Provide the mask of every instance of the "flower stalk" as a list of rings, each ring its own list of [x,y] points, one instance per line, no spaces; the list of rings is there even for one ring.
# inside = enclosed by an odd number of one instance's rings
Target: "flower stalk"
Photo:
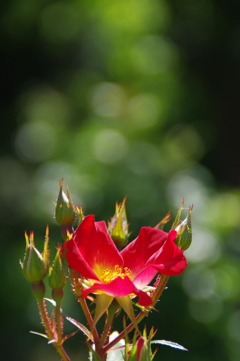
[[[60,339],[55,339],[57,335],[55,330],[53,330],[50,324],[50,320],[48,316],[44,299],[43,298],[38,300],[37,301],[40,317],[43,325],[45,329],[46,334],[49,341],[53,346],[63,361],[71,361],[71,360],[67,354],[62,344],[62,339],[60,335]]]
[[[119,306],[116,301],[115,303],[113,300],[113,302],[109,308],[108,308],[106,321],[104,325],[104,330],[102,335],[99,341],[99,347],[103,347],[106,341],[111,329],[114,318],[116,313],[119,309]]]

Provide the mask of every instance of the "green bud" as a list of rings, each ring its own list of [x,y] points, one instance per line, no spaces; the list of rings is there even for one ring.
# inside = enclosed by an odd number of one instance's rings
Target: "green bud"
[[[177,244],[179,248],[180,248],[184,251],[188,249],[190,247],[192,240],[192,212],[193,206],[189,206],[187,217],[181,222],[178,225],[175,229],[177,232],[176,244]]]
[[[108,224],[108,230],[111,237],[118,248],[122,248],[127,244],[128,240],[129,233],[128,232],[128,226],[126,214],[125,205],[126,198],[124,198],[123,202],[119,204],[117,202],[116,204],[115,213]]]
[[[42,254],[36,249],[34,242],[34,234],[35,233],[31,232],[29,237],[25,232],[26,244],[26,251],[23,262],[20,262],[24,275],[29,282],[34,283],[44,280],[43,279],[46,275],[48,271],[49,258],[48,245],[48,228],[46,234],[46,239],[45,241],[44,250]]]
[[[44,278],[46,274],[46,270],[44,262],[41,254],[34,246],[30,246],[28,250],[28,255],[25,260],[23,269],[25,277],[31,282],[36,282],[40,281]]]
[[[72,202],[68,187],[67,185],[66,190],[66,194],[64,193],[63,188],[64,179],[60,179],[59,182],[60,189],[59,192],[55,209],[55,217],[56,221],[61,225],[59,226],[70,226],[74,223],[76,215],[75,210],[75,208]]]
[[[55,290],[59,290],[63,288],[65,286],[66,282],[66,277],[65,272],[63,268],[61,257],[61,249],[59,248],[58,247],[57,251],[52,267],[50,268],[49,277],[49,284],[51,288]]]

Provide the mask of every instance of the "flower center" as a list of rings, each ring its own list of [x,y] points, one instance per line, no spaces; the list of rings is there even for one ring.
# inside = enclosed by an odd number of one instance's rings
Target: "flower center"
[[[119,265],[115,265],[114,270],[114,271],[107,269],[103,270],[101,277],[102,282],[104,283],[108,283],[110,282],[119,276],[120,276],[123,280],[125,276],[131,277],[131,271],[130,269],[126,267],[122,269]]]

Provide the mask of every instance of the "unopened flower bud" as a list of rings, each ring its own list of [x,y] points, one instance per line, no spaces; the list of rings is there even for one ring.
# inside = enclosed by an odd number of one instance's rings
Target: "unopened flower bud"
[[[70,226],[74,223],[76,215],[75,210],[75,208],[72,202],[68,187],[67,185],[66,190],[66,194],[64,193],[63,188],[64,179],[59,179],[59,184],[60,188],[57,200],[55,211],[55,218],[58,223],[62,226],[66,227]]]
[[[29,237],[25,232],[26,244],[26,251],[23,262],[19,261],[23,270],[24,275],[30,283],[35,283],[43,280],[46,275],[48,271],[49,258],[48,251],[48,237],[46,237],[43,253],[40,253],[35,246],[34,241],[34,234],[35,233],[31,232]],[[47,232],[48,235],[48,229]]]
[[[57,290],[61,289],[65,286],[66,282],[66,277],[61,258],[61,248],[58,248],[57,251],[52,267],[50,268],[49,277],[49,284],[52,289]]]
[[[150,361],[150,357],[149,346],[147,341],[146,338],[142,337],[138,337],[140,338],[137,341],[137,361],[145,361],[149,360]]]
[[[189,208],[187,216],[183,221],[179,223],[177,227],[175,229],[177,232],[176,243],[180,249],[184,251],[186,250],[190,247],[192,240],[192,219],[191,217],[193,206],[189,206]]]
[[[129,233],[128,232],[128,226],[126,214],[125,205],[126,198],[124,198],[123,202],[119,204],[117,202],[116,204],[115,213],[108,224],[108,230],[111,237],[118,248],[122,248],[127,244],[128,240]]]
[[[31,245],[27,251],[27,256],[23,264],[23,271],[26,278],[31,282],[36,282],[41,280],[45,277],[46,273],[46,268],[41,254],[35,247]]]
[[[134,341],[133,344],[131,352],[129,356],[128,361],[148,361],[152,360],[151,341],[151,337],[147,338],[146,334],[137,339],[137,341]]]

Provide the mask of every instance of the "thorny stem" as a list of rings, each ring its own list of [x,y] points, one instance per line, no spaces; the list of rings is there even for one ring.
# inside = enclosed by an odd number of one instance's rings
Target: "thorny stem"
[[[163,275],[161,275],[161,277],[160,282],[159,282],[153,295],[152,296],[153,307],[156,304],[163,292],[166,287],[167,283],[169,279],[169,276]]]
[[[89,325],[90,329],[91,330],[93,334],[94,342],[96,344],[98,342],[99,338],[96,328],[97,327],[93,327],[94,323],[90,312],[85,299],[81,296],[78,299],[79,302],[81,306],[86,318]]]
[[[48,337],[49,341],[50,341],[55,338],[54,337],[53,332],[51,330],[49,323],[49,321],[46,310],[46,306],[43,298],[42,300],[41,300],[37,300],[37,302],[39,309],[41,319]]]
[[[54,338],[54,334],[50,327],[49,320],[47,315],[46,308],[45,304],[44,299],[40,299],[42,300],[37,300],[37,302],[39,309],[41,319],[48,337],[49,341],[53,340]],[[63,361],[71,361],[67,354],[66,353],[63,347],[63,345],[56,343],[58,342],[53,342],[53,345]]]
[[[61,314],[60,303],[56,303],[55,311],[56,317],[57,332],[58,338],[58,344],[61,344],[62,340],[62,316]]]
[[[107,337],[113,321],[114,315],[114,313],[110,313],[112,314],[108,314],[107,320],[104,326],[104,331],[99,342],[99,347],[102,347],[103,346],[105,341]]]
[[[152,297],[152,301],[153,301],[152,307],[154,306],[159,299],[162,293],[166,287],[166,285],[169,279],[169,276],[162,275],[159,283]],[[109,343],[104,347],[103,348],[105,351],[106,352],[109,350],[127,334],[132,331],[135,327],[133,323],[130,323],[126,328],[126,329],[121,332],[113,341]],[[136,322],[137,324],[148,314],[144,311],[141,311],[136,317]]]
[[[55,307],[55,315],[56,325],[57,337],[57,341],[58,345],[61,345],[62,343],[63,329],[63,325],[61,309],[61,301],[64,295],[64,293],[62,289],[52,289],[52,297],[56,304]]]
[[[132,331],[135,327],[136,326],[132,323],[130,323],[126,328],[126,329],[121,332],[114,340],[109,343],[104,347],[103,347],[106,353],[109,350],[117,343],[127,334]],[[143,311],[142,311],[137,315],[136,320],[137,325],[146,315],[147,314]]]
[[[80,282],[79,281],[77,273],[73,269],[69,268],[71,281],[73,287],[79,303],[80,303],[81,306],[84,314],[86,318],[91,331],[93,334],[94,343],[97,344],[99,340],[99,336],[95,326],[93,328],[94,322],[89,309],[86,301],[82,296],[82,292],[81,290],[82,286]]]

